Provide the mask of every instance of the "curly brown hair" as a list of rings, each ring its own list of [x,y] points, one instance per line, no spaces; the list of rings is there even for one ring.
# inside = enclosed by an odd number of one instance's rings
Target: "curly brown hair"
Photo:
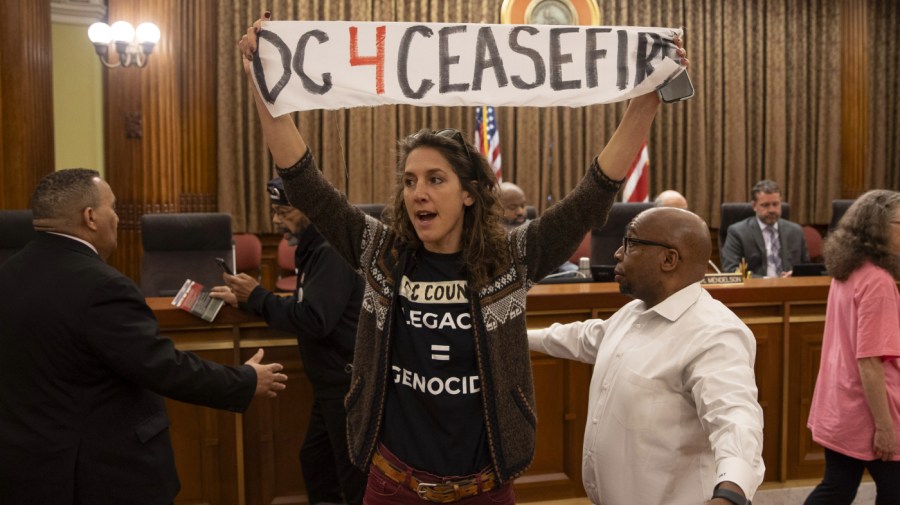
[[[872,190],[859,197],[851,206],[839,222],[836,229],[828,235],[824,245],[823,253],[827,270],[833,278],[844,281],[867,260],[887,271],[896,279],[900,280],[900,259],[890,251],[891,223],[900,207],[900,193],[887,190]]]
[[[393,201],[385,211],[385,219],[404,244],[413,248],[420,248],[422,244],[409,217],[404,200],[403,174],[408,156],[414,150],[421,147],[435,148],[450,163],[462,186],[474,199],[473,205],[464,208],[462,243],[463,267],[468,276],[474,290],[479,290],[486,286],[492,277],[497,275],[508,267],[510,258],[507,251],[506,230],[503,224],[503,210],[500,201],[497,181],[486,159],[468,143],[459,131],[452,129],[436,131],[423,129],[398,141],[397,182]]]

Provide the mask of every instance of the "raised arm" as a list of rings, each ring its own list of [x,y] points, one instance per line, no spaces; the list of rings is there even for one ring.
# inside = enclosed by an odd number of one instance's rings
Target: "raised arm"
[[[610,179],[617,180],[624,179],[631,165],[643,144],[648,137],[655,115],[660,103],[656,93],[649,93],[637,97],[631,100],[619,125],[599,155],[598,160],[601,169]]]
[[[660,102],[655,93],[649,93],[632,99],[616,130],[589,169],[588,175],[560,202],[543,213],[541,217],[531,223],[527,230],[526,251],[529,277],[536,281],[546,275],[571,256],[588,231],[593,227],[598,228],[604,225],[616,194],[632,163],[647,138]],[[676,53],[685,67],[689,63],[681,46],[681,41],[676,39],[678,47]]]
[[[276,118],[272,117],[257,91],[253,94],[265,141],[271,152],[276,166],[280,168],[287,168],[297,163],[306,151],[307,146],[290,115],[286,114]],[[251,86],[255,88],[252,76],[252,61],[257,49],[257,34],[260,30],[262,21],[270,19],[270,14],[267,10],[262,17],[254,23],[241,38],[238,44],[242,54],[243,67]]]
[[[362,240],[367,220],[365,214],[350,204],[344,194],[334,188],[318,169],[312,154],[305,156],[309,151],[298,129],[289,115],[283,115],[276,118],[271,115],[257,90],[252,76],[253,60],[257,53],[258,35],[263,21],[269,20],[270,15],[267,11],[263,17],[255,22],[241,38],[238,44],[242,55],[243,68],[249,79],[265,141],[283,180],[289,200],[309,218],[328,241],[354,268],[358,268],[363,245]]]
[[[656,93],[647,93],[631,100],[618,127],[601,152],[598,159],[600,167],[607,176],[614,180],[619,180],[624,178],[639,150],[648,137],[651,126],[660,103]],[[681,40],[677,37],[674,41],[677,47],[676,53],[681,59],[681,64],[686,67],[690,65]]]

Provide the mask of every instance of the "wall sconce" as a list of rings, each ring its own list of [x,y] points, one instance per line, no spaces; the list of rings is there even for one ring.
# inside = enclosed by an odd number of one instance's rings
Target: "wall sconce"
[[[88,36],[95,47],[96,52],[103,65],[109,68],[134,66],[140,68],[144,67],[148,63],[149,56],[160,37],[160,30],[155,24],[147,22],[141,23],[136,29],[129,23],[125,21],[117,21],[111,26],[101,22],[95,23],[89,27]],[[118,61],[110,64],[109,53],[110,45],[115,45],[115,50],[118,55]]]

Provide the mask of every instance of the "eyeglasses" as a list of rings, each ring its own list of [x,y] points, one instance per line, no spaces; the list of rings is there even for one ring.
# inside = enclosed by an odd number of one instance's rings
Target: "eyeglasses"
[[[467,143],[459,130],[452,128],[448,128],[437,131],[432,131],[433,134],[442,137],[451,139],[459,143],[464,148],[471,167],[477,179],[480,179],[482,174],[479,166],[474,162]]]
[[[289,216],[293,214],[296,208],[288,206],[278,206],[277,208],[275,207],[271,208],[271,214],[276,215],[282,220],[286,220]]]
[[[658,242],[636,238],[632,237],[624,236],[622,242],[623,253],[626,254],[628,253],[629,245],[635,245],[633,244],[644,245],[662,247],[668,249],[672,249],[677,251],[677,249],[670,245]]]

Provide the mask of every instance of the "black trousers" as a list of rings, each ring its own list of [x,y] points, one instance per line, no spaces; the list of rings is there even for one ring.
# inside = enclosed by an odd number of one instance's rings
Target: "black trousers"
[[[826,448],[825,453],[826,466],[823,480],[806,499],[804,505],[850,505],[855,498],[864,470],[868,470],[875,482],[877,495],[875,505],[895,505],[900,504],[900,461],[884,461],[878,460],[868,461],[856,459]]]
[[[350,505],[358,505],[362,502],[368,476],[350,463],[347,444],[346,427],[346,413],[341,398],[336,399],[314,399],[307,432],[299,454],[300,462],[310,504],[315,505],[321,503],[346,503]]]

